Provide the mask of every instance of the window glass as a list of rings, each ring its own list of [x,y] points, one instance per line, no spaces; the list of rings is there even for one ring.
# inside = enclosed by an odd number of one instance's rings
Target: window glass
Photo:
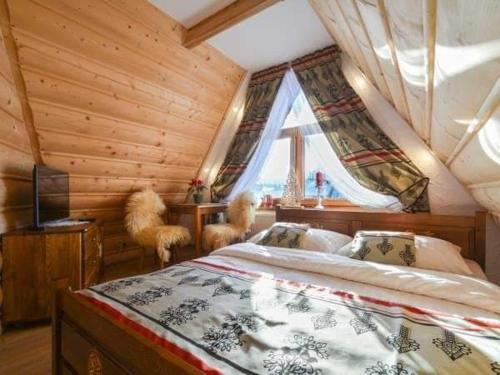
[[[289,171],[291,161],[290,156],[291,138],[283,138],[275,141],[260,174],[257,182],[253,190],[257,198],[261,198],[269,194],[273,197],[278,198],[282,196]]]
[[[325,135],[321,133],[322,134],[317,134],[305,136],[304,141],[304,150],[305,154],[304,163],[304,197],[317,197],[317,190],[315,184],[315,176],[318,171],[322,172],[324,176],[324,181],[322,192],[322,196],[325,198],[336,199],[345,199],[334,187],[331,182],[331,177],[326,174],[328,160],[330,160],[336,156]]]

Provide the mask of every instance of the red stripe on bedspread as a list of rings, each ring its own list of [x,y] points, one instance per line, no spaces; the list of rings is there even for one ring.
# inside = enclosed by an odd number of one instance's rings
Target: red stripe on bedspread
[[[182,359],[189,364],[202,371],[206,374],[215,375],[222,375],[222,372],[209,366],[198,357],[193,354],[160,336],[154,332],[131,319],[127,317],[118,310],[107,304],[94,298],[81,294],[77,293],[77,296],[86,300],[118,321],[126,325],[147,339],[167,350],[171,353]]]
[[[420,308],[405,304],[397,303],[379,299],[373,297],[363,296],[348,292],[336,290],[332,290],[326,287],[319,287],[315,285],[304,283],[272,278],[274,280],[281,283],[299,287],[306,286],[317,287],[318,292],[327,290],[331,294],[335,295],[341,298],[351,300],[359,299],[359,300],[387,307],[397,307],[419,315],[434,317],[441,316],[452,317],[456,319],[459,318],[457,316],[440,312],[433,310]],[[226,266],[218,265],[207,262],[196,260],[192,260],[185,263],[202,264],[211,267],[254,277],[261,277],[264,275],[257,272],[246,271]],[[478,318],[459,317],[463,320],[479,327],[486,328],[500,329],[500,323],[489,322]],[[474,329],[464,329],[467,331],[478,331]]]

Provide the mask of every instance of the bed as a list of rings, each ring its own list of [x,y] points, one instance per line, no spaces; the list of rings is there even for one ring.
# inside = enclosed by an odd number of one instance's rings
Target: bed
[[[60,290],[55,301],[53,328],[53,374],[185,374],[205,373],[284,374],[392,374],[443,373],[500,374],[500,288],[488,282],[472,277],[358,261],[335,255],[291,249],[270,248],[249,243],[241,243],[217,250],[209,256],[178,264],[153,273],[105,283],[80,292]],[[408,230],[445,239],[461,247],[463,255],[484,267],[485,214],[481,212],[473,216],[441,216],[425,214],[400,214],[364,212],[357,210],[278,209],[277,220],[288,222],[307,222],[313,226],[350,234],[362,229]]]

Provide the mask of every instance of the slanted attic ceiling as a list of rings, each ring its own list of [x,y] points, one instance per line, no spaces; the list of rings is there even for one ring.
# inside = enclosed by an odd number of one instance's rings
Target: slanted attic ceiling
[[[318,20],[313,10],[306,0],[284,0],[251,17],[208,40],[209,43],[242,67],[252,72],[287,61],[332,44],[332,40],[328,33]],[[233,2],[226,0],[149,0],[154,4],[185,26],[189,27]]]
[[[500,218],[500,70],[500,2],[496,0],[417,0],[407,1],[385,0],[284,0],[208,41],[245,68],[262,68],[289,60],[291,55],[300,51],[304,54],[323,44],[328,44],[322,32],[317,30],[320,23],[398,112],[472,193],[476,200]],[[232,1],[186,1],[181,5],[176,0],[150,0],[189,27]],[[282,43],[276,42],[283,36],[289,41]],[[292,53],[288,50],[295,44],[296,49]],[[317,18],[313,15],[309,6],[316,12]]]

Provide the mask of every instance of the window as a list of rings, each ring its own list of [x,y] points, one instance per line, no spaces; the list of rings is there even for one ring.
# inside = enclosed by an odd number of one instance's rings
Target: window
[[[295,169],[305,199],[316,197],[317,193],[315,186],[315,176],[317,171],[324,173],[328,170],[328,162],[331,158],[336,156],[327,139],[320,129],[304,94],[301,92],[296,99],[283,125],[279,138],[274,143],[254,188],[254,192],[258,198],[262,198],[266,195],[271,195],[274,199],[282,196],[288,175],[291,168]],[[325,182],[322,193],[326,204],[342,203],[344,206],[347,202],[331,183],[331,176],[325,175]]]

